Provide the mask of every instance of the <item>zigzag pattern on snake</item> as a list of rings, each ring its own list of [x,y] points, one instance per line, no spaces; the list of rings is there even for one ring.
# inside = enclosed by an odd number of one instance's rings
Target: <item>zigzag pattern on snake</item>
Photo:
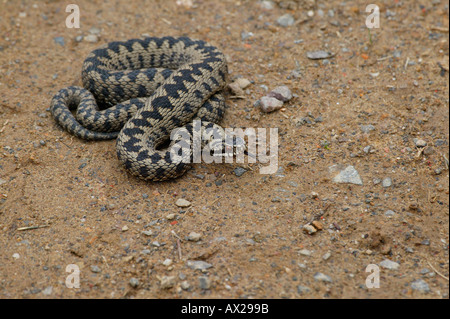
[[[221,91],[226,83],[227,66],[224,55],[215,47],[203,41],[182,37],[178,38],[168,37],[157,38],[151,37],[142,39],[134,39],[123,42],[111,42],[90,53],[83,64],[82,75],[83,87],[69,87],[61,90],[53,97],[50,110],[57,123],[69,132],[82,139],[95,140],[112,139],[117,137],[116,147],[119,160],[131,174],[147,180],[160,181],[177,177],[183,174],[189,166],[185,162],[173,161],[167,149],[159,150],[160,146],[167,142],[173,129],[184,127],[191,133],[193,119],[202,119],[203,129],[213,128],[217,130],[223,130],[216,124],[222,119],[226,105]],[[75,117],[70,110],[76,110]],[[175,143],[173,140],[169,147]]]

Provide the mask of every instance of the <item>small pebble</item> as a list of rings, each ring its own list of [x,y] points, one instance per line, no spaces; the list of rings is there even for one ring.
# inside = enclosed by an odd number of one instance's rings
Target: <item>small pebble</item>
[[[184,290],[188,290],[190,287],[190,285],[188,281],[185,280],[180,283],[180,287]]]
[[[188,260],[186,264],[189,268],[196,270],[205,270],[212,267],[212,264],[206,263],[208,262],[200,261],[194,261]]]
[[[330,252],[328,252],[326,253],[322,256],[322,258],[325,262],[326,261],[331,257],[331,253]]]
[[[388,259],[386,259],[379,263],[379,264],[381,267],[392,270],[396,270],[399,269],[400,265],[399,264]]]
[[[234,174],[238,177],[242,176],[246,171],[247,173],[247,170],[241,167],[236,167],[238,168],[234,169]]]
[[[320,50],[318,51],[311,51],[307,52],[307,57],[312,60],[325,59],[326,59],[330,58],[334,56],[331,52],[328,52]]]
[[[206,289],[204,290],[210,289],[211,285],[211,281],[208,277],[204,276],[200,276],[199,279],[199,287],[202,289]]]
[[[163,289],[169,289],[173,287],[175,285],[176,281],[176,277],[174,276],[162,276],[160,279],[160,287]]]
[[[352,166],[348,166],[344,168],[343,166],[339,165],[333,165],[329,167],[329,173],[333,173],[337,171],[340,172],[334,177],[333,177],[332,181],[336,183],[348,183],[358,185],[363,185],[362,179],[361,178],[357,170]]]
[[[414,290],[424,293],[426,293],[430,292],[430,290],[429,286],[424,280],[420,279],[416,280],[411,283],[411,288]]]
[[[303,227],[303,231],[304,231],[311,235],[312,234],[313,234],[318,231],[317,230],[317,229],[311,225],[309,223],[308,225],[304,225]]]
[[[274,2],[269,0],[262,0],[264,1],[260,2],[260,7],[263,9],[268,10],[272,10],[274,7]]]
[[[89,33],[97,35],[100,34],[101,30],[99,28],[95,27],[91,27],[89,30]]]
[[[135,278],[131,278],[129,282],[130,286],[133,288],[137,288],[139,285],[139,280]]]
[[[290,14],[286,14],[282,16],[281,16],[277,19],[277,23],[281,26],[283,27],[287,27],[293,25],[295,21],[294,17]]]
[[[173,220],[175,218],[176,214],[172,213],[170,215],[169,213],[166,217],[167,220]]]
[[[395,214],[396,213],[391,210],[388,210],[383,214],[387,217],[393,217]]]
[[[382,186],[386,188],[392,186],[392,179],[389,177],[385,178],[382,181]]]
[[[65,44],[64,38],[60,36],[58,37],[54,37],[54,39],[55,43],[60,44],[58,45],[64,46]]]
[[[21,256],[17,253],[15,253],[11,256],[15,259],[19,259],[20,257]]]
[[[185,199],[181,198],[177,200],[175,204],[176,206],[184,208],[191,206],[191,202],[190,202]]]
[[[311,251],[306,249],[303,249],[299,251],[299,254],[305,256],[311,256]]]
[[[93,273],[100,273],[101,271],[101,270],[98,266],[94,265],[90,265],[92,266],[90,268]]]
[[[166,259],[161,263],[165,266],[169,266],[172,265],[172,260],[170,259]]]
[[[51,286],[48,287],[43,290],[42,289],[42,294],[46,296],[47,296],[51,295],[53,291],[53,287]]]
[[[317,220],[311,222],[311,224],[318,230],[322,230],[323,228],[323,224],[319,221],[315,221]]]
[[[145,230],[147,231],[142,231],[142,235],[143,234],[146,236],[150,236],[154,233],[150,230]]]
[[[191,232],[191,234],[190,232],[187,238],[189,241],[193,241],[196,242],[200,240],[201,238],[201,234],[195,232]]]
[[[421,139],[416,139],[416,138],[413,140],[417,148],[418,147],[422,148],[426,146],[427,146],[427,142]]]
[[[84,38],[85,41],[90,43],[94,43],[98,42],[98,36],[93,34],[90,34],[85,37]]]
[[[244,78],[239,78],[235,80],[235,84],[236,82],[240,88],[243,89],[247,88],[247,87],[252,84],[251,83],[248,79]]]
[[[290,101],[288,100],[292,99],[293,95],[290,89],[286,86],[278,86],[267,94],[268,97],[273,97],[283,102]]]
[[[360,128],[363,133],[368,133],[376,129],[375,128],[373,125],[369,124],[370,125],[360,125]]]
[[[320,281],[325,282],[332,283],[333,281],[331,277],[322,273],[318,272],[312,277],[317,281]]]
[[[260,99],[260,108],[263,112],[267,113],[275,111],[283,107],[283,102],[273,97],[265,96]]]

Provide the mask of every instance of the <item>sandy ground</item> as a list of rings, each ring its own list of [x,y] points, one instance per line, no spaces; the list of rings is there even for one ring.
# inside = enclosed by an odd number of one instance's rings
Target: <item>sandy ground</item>
[[[277,1],[273,3],[241,0],[195,1],[193,7],[178,6],[175,1],[79,1],[81,28],[66,28],[65,1],[0,1],[0,298],[448,298],[449,188],[448,162],[449,154],[448,1],[377,1],[381,11],[380,28],[367,31],[365,1]],[[83,60],[92,49],[111,41],[143,36],[184,35],[209,41],[224,51],[229,61],[230,81],[240,77],[253,81],[240,99],[228,97],[229,108],[223,122],[224,127],[279,128],[279,169],[276,175],[260,175],[258,164],[196,164],[191,171],[177,180],[152,184],[130,176],[116,159],[114,141],[86,142],[70,136],[56,125],[48,110],[52,96],[63,87],[81,83],[80,72]],[[295,95],[279,112],[263,113],[254,103],[278,85],[287,85]],[[353,166],[361,177],[363,185],[334,183],[331,165]],[[367,265],[378,265],[380,288],[367,288]],[[79,269],[80,288],[65,285],[72,264]],[[334,54],[326,60],[310,60],[305,53],[318,50]],[[295,23],[285,27],[276,22],[284,14],[292,15]],[[314,235],[303,231],[303,226],[314,220],[319,229]],[[182,197],[192,204],[185,209],[174,205]],[[247,170],[241,177],[234,173],[238,166]],[[200,234],[197,242],[188,237],[191,232]],[[197,264],[208,269],[191,269]]]

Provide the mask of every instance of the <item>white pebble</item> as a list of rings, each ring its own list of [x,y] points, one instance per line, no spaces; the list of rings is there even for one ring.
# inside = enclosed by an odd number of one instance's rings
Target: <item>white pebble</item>
[[[177,200],[175,204],[176,206],[184,208],[187,207],[191,206],[191,202],[190,202],[185,199],[181,198]]]
[[[97,36],[93,34],[90,34],[83,38],[85,39],[84,40],[87,42],[94,43],[98,42],[98,38]]]
[[[198,241],[201,239],[201,234],[195,232],[191,232],[188,236],[188,240],[191,241],[197,242]]]
[[[263,112],[267,113],[272,112],[279,109],[283,106],[283,102],[273,97],[272,97],[265,96],[260,99],[260,107]]]

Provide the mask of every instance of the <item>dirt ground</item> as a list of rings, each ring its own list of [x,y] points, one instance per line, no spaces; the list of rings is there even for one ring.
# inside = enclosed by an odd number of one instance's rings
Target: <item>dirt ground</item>
[[[449,172],[449,82],[448,71],[449,39],[449,10],[448,1],[379,1],[380,28],[370,30],[365,26],[367,1],[283,1],[193,0],[193,6],[178,5],[175,1],[74,1],[80,8],[81,28],[66,28],[66,1],[32,1],[0,0],[0,298],[449,298]],[[149,183],[129,175],[117,160],[114,141],[88,142],[75,138],[58,127],[48,110],[52,96],[62,87],[81,84],[80,69],[87,54],[103,43],[145,36],[185,36],[210,41],[225,53],[229,62],[230,82],[240,77],[253,81],[238,99],[229,94],[223,127],[262,128],[276,127],[279,131],[279,170],[273,175],[261,175],[257,164],[196,164],[185,176],[169,182]],[[264,114],[254,103],[280,84],[288,86],[295,95],[281,110]],[[362,178],[362,185],[336,183],[330,165],[353,166]],[[379,288],[368,288],[366,266],[374,264],[379,267]],[[66,286],[71,264],[79,268],[80,288]],[[333,53],[328,59],[311,60],[306,53],[319,50]],[[294,23],[284,27],[276,21],[286,13],[294,17]],[[311,235],[302,228],[313,220],[317,231]],[[187,209],[174,205],[180,197],[192,203]],[[239,166],[247,171],[240,177],[235,174]]]

